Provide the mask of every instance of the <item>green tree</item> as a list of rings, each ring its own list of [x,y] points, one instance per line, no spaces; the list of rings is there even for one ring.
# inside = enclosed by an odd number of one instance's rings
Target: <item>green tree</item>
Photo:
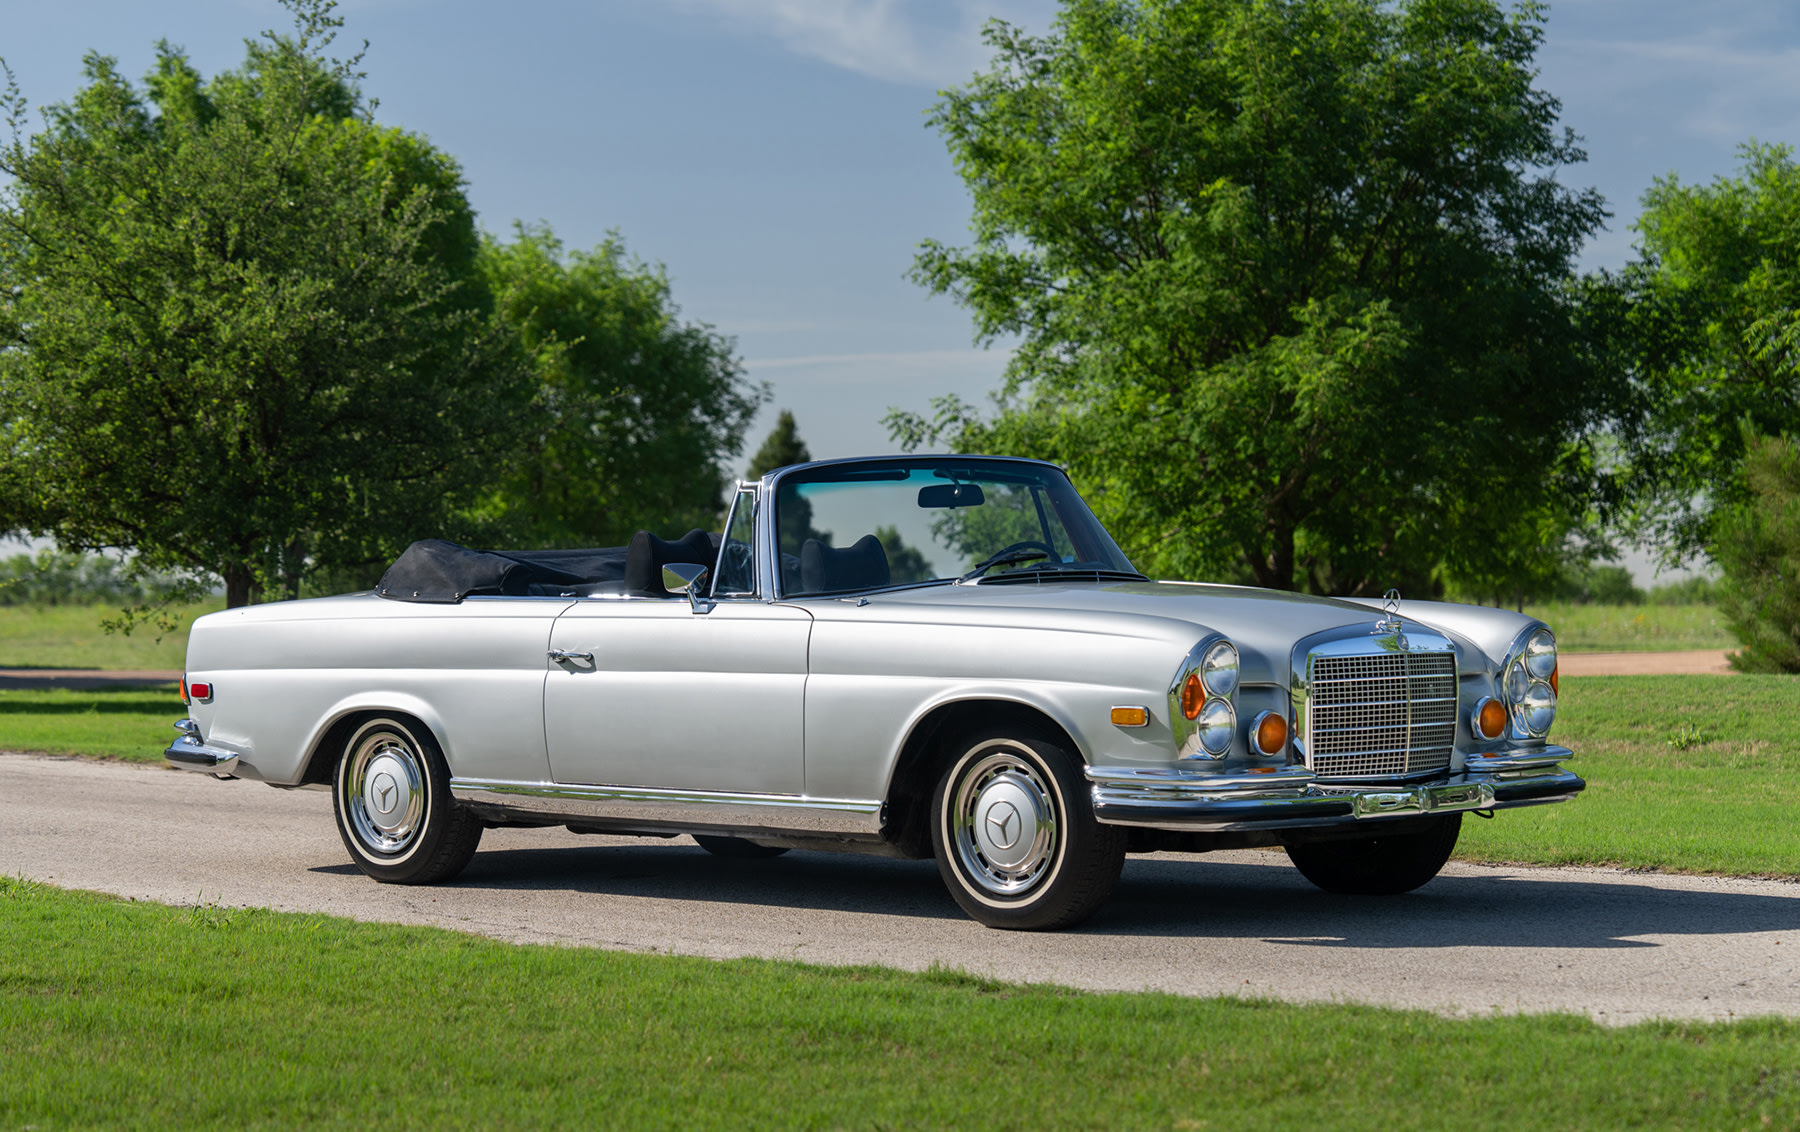
[[[768,472],[781,467],[809,462],[814,458],[800,435],[792,411],[780,410],[776,423],[752,459],[747,475],[752,479],[759,479]],[[799,548],[809,539],[817,538],[829,544],[832,539],[830,532],[819,531],[812,526],[813,510],[810,501],[791,491],[780,500],[777,507],[778,545],[783,548]]]
[[[1505,531],[1494,515],[1582,513],[1590,461],[1576,441],[1600,413],[1601,393],[1567,286],[1575,253],[1606,215],[1599,195],[1563,188],[1555,170],[1584,156],[1557,121],[1558,102],[1532,85],[1544,14],[1534,2],[1509,12],[1488,0],[1065,0],[1052,34],[1038,39],[1000,22],[988,26],[995,67],[942,97],[932,115],[973,198],[973,246],[922,245],[914,279],[967,305],[981,341],[1018,336],[997,418],[985,422],[956,402],[941,402],[938,420],[890,413],[889,424],[901,441],[1042,456],[1064,462],[1137,564],[1160,575],[1241,577],[1265,586],[1356,593],[1433,590],[1445,549]]]
[[[1674,176],[1659,180],[1645,195],[1638,227],[1642,257],[1616,279],[1612,318],[1640,395],[1636,412],[1625,418],[1621,432],[1628,463],[1626,483],[1639,504],[1638,523],[1677,559],[1705,552],[1712,540],[1714,516],[1747,499],[1751,479],[1738,473],[1748,437],[1800,432],[1800,170],[1789,147],[1750,143],[1744,147],[1741,173],[1705,186],[1684,185]]]
[[[751,461],[747,474],[749,479],[759,479],[768,472],[780,467],[810,462],[813,458],[805,442],[800,438],[793,413],[784,409],[779,412],[777,421]]]
[[[1725,575],[1719,593],[1721,612],[1744,647],[1730,659],[1734,667],[1753,672],[1800,672],[1800,448],[1791,437],[1760,437],[1749,424],[1743,424],[1738,445],[1743,453],[1736,502],[1721,509],[1716,520],[1715,556]]]
[[[720,517],[728,462],[742,450],[743,434],[766,393],[745,381],[731,341],[703,323],[681,322],[665,271],[629,257],[616,234],[592,250],[567,253],[549,229],[520,227],[512,243],[487,240],[480,263],[488,284],[501,298],[501,314],[534,360],[543,411],[538,428],[481,512],[516,538],[544,546],[621,545],[639,528],[673,531],[714,526]]]
[[[54,536],[64,549],[130,548],[141,565],[218,575],[234,607],[271,588],[295,596],[308,571],[378,562],[421,533],[438,533],[484,474],[494,452],[511,446],[531,389],[504,336],[488,331],[485,295],[471,283],[477,237],[457,164],[416,135],[378,125],[358,91],[356,65],[323,55],[341,24],[329,0],[283,0],[295,17],[295,33],[250,40],[242,68],[207,79],[165,42],[142,90],[118,74],[113,59],[90,53],[83,86],[70,103],[48,107],[42,131],[26,136],[26,104],[8,75],[6,109],[13,136],[0,150],[0,168],[11,180],[0,203],[0,414],[7,424],[0,467],[20,525]]]

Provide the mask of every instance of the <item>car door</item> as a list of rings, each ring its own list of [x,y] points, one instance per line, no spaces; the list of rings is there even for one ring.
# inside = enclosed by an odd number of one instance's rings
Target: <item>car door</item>
[[[558,783],[646,787],[712,792],[800,795],[804,787],[804,702],[811,617],[803,609],[767,603],[751,593],[733,594],[740,586],[719,585],[707,612],[697,612],[686,599],[583,599],[553,625],[550,649],[583,658],[551,662],[545,685],[545,726],[552,774]],[[748,544],[755,495],[744,491],[734,505],[721,562],[731,558],[733,543]]]

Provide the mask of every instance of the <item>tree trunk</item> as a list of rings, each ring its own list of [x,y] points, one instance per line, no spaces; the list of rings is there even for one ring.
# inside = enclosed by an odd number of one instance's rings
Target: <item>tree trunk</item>
[[[253,588],[253,575],[249,568],[242,564],[227,565],[221,572],[226,586],[227,608],[237,608],[250,604]]]
[[[1270,523],[1266,553],[1262,548],[1246,556],[1257,585],[1265,588],[1281,590],[1294,590],[1295,546],[1295,530],[1287,524]]]

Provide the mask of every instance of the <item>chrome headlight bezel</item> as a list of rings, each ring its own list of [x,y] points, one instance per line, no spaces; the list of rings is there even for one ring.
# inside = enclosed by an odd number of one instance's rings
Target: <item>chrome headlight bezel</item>
[[[1168,693],[1169,717],[1178,759],[1220,761],[1231,755],[1236,741],[1237,695],[1240,687],[1239,654],[1234,644],[1216,633],[1200,640],[1191,648],[1174,674]],[[1187,702],[1197,704],[1191,718],[1184,709],[1184,693],[1192,682],[1193,688]]]
[[[1498,680],[1498,693],[1508,712],[1511,736],[1515,740],[1538,742],[1546,738],[1554,723],[1558,697],[1555,685],[1558,668],[1558,656],[1554,632],[1540,624],[1528,627],[1518,635],[1508,650]]]

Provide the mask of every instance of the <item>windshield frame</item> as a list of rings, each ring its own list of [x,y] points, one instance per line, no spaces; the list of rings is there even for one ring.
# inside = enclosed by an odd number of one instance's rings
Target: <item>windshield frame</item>
[[[1141,576],[1059,465],[1047,461],[1017,457],[953,454],[847,458],[787,466],[767,473],[762,482],[761,510],[764,517],[757,528],[764,551],[759,557],[759,568],[767,582],[766,591],[774,601],[813,600],[840,600],[866,594],[962,584],[978,584],[986,578],[962,583],[954,576],[829,592],[790,591],[784,586],[779,541],[779,495],[782,482],[797,478],[804,482],[831,482],[837,475],[859,470],[939,468],[949,464],[958,467],[993,469],[998,480],[1028,468],[1033,476],[1059,479],[1080,506],[1086,521],[1092,525],[1085,537],[1098,538],[1126,568],[1122,571],[1106,570],[1068,571],[1067,581],[1079,581],[1099,573]],[[1043,572],[1041,582],[1058,580],[1055,571]]]

